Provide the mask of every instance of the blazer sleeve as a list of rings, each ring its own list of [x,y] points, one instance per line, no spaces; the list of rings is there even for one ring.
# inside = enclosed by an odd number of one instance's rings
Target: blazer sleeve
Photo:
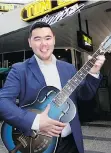
[[[95,95],[99,86],[100,82],[102,78],[102,75],[100,74],[99,78],[95,78],[95,77],[89,74],[85,77],[85,78],[80,84],[77,88],[76,91],[76,96],[78,100],[84,100],[82,101],[87,100],[91,100]],[[76,72],[76,71],[73,65],[72,67],[72,77]]]
[[[34,120],[36,116],[36,114],[32,112],[30,112],[26,110],[22,109],[16,105],[16,98],[19,96],[20,92],[20,77],[18,72],[15,66],[13,66],[8,75],[3,88],[0,91],[0,114],[3,119],[6,122],[11,125],[19,129],[21,132],[26,133],[29,135],[30,135],[31,131],[31,127]]]
[[[88,74],[81,84],[79,86],[77,89],[78,96],[77,94],[78,98],[78,99],[83,100],[91,100],[95,95],[99,86],[102,76],[100,74],[99,78],[96,78],[89,74]]]

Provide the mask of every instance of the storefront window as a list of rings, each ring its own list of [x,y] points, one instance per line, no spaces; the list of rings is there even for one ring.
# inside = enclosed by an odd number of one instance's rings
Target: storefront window
[[[34,54],[32,50],[27,50],[29,51],[25,51],[25,59],[31,58],[33,55]]]
[[[55,55],[57,59],[71,63],[72,63],[71,52],[71,50],[69,49],[55,49],[54,51],[54,55]]]
[[[22,52],[18,52],[6,53],[4,55],[4,62],[3,67],[7,68],[12,66],[12,64],[19,62],[23,62],[24,58],[24,51],[20,51]]]

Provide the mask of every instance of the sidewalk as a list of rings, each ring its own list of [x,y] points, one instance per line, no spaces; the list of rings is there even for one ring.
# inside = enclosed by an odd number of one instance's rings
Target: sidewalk
[[[82,128],[84,143],[85,153],[111,153],[111,121],[95,121],[97,122],[92,122],[84,124],[84,126],[82,126]]]

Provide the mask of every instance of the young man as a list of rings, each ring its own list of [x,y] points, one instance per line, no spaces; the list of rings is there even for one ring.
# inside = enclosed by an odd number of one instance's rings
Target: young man
[[[30,136],[33,130],[38,131],[50,137],[56,136],[55,137],[61,136],[59,140],[57,148],[56,153],[83,153],[84,151],[83,147],[83,143],[81,131],[80,124],[77,111],[74,118],[71,122],[66,124],[50,118],[48,115],[49,110],[51,109],[49,104],[41,114],[37,114],[28,110],[21,109],[21,107],[32,103],[36,98],[41,89],[45,86],[53,86],[61,90],[68,80],[72,78],[76,71],[75,67],[71,64],[61,61],[57,60],[53,54],[55,43],[55,36],[51,28],[47,23],[41,22],[35,22],[31,27],[29,33],[29,40],[28,38],[29,46],[33,49],[34,54],[31,58],[22,63],[17,63],[13,65],[11,70],[9,73],[3,88],[0,92],[0,113],[4,120],[13,126],[19,129],[24,135],[28,135]],[[88,100],[92,99],[95,94],[100,82],[100,77],[98,73],[103,64],[106,58],[102,55],[98,56],[97,60],[92,68],[86,78],[75,92],[71,96],[71,98],[74,102],[76,106],[77,99],[84,100]],[[16,100],[17,96],[19,99],[19,108],[16,104]]]

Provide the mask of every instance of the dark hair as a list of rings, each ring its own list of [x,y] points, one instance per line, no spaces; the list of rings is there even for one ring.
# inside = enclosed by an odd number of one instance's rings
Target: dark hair
[[[29,30],[29,37],[31,37],[32,33],[33,30],[37,28],[42,28],[46,27],[50,28],[53,33],[51,26],[47,23],[45,22],[36,22],[38,21],[34,22],[31,26]]]

